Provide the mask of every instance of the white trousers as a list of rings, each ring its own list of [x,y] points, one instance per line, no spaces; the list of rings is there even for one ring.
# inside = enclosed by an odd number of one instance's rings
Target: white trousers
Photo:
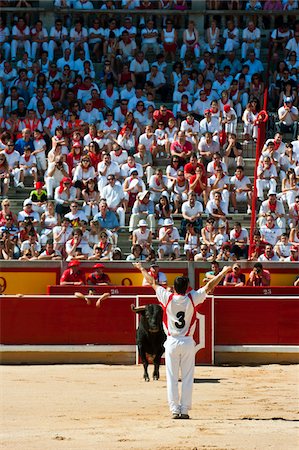
[[[30,41],[28,40],[24,41],[12,40],[11,45],[11,58],[16,58],[16,56],[17,48],[21,47],[25,49],[25,50],[28,54],[29,59],[31,59],[31,48]]]
[[[36,57],[36,53],[38,48],[42,48],[43,51],[48,51],[48,44],[47,42],[43,42],[42,44],[35,42],[33,42],[31,46],[31,56],[32,60],[35,60]]]
[[[57,42],[56,44],[55,40],[51,40],[48,45],[48,57],[50,61],[53,61],[54,59],[54,52],[57,47],[58,49]],[[65,49],[69,48],[69,46],[70,46],[68,41],[65,41],[61,44],[61,48],[64,54]]]
[[[271,180],[262,179],[258,179],[256,180],[257,192],[258,197],[263,199],[264,197],[264,193],[263,191],[268,189],[269,190],[276,192],[277,183],[275,179],[273,178],[269,179]]]
[[[175,414],[188,414],[188,412],[192,406],[192,393],[194,378],[195,356],[195,342],[191,336],[175,338],[168,336],[165,344],[165,358],[166,368],[167,390],[169,407],[171,412]],[[179,386],[178,388],[179,371],[181,371],[181,377],[182,383],[181,392],[181,396],[179,396]]]

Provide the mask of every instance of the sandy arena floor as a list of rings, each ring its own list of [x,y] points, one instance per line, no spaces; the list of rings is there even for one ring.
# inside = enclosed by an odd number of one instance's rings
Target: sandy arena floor
[[[299,377],[298,366],[222,367],[196,367],[191,420],[171,420],[167,405],[165,371],[162,366],[160,381],[145,383],[142,378],[142,367],[128,366],[79,365],[57,365],[53,366],[0,366],[1,396],[0,448],[11,450],[99,449],[104,450],[134,449],[169,450],[236,449],[248,450],[255,449],[299,450],[299,415],[298,411]]]

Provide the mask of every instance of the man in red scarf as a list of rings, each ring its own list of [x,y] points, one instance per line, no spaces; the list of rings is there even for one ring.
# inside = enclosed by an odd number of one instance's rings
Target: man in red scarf
[[[163,122],[166,128],[168,126],[168,122],[170,118],[174,118],[172,111],[167,109],[166,105],[162,104],[164,105],[161,105],[159,110],[155,110],[153,114],[154,124],[157,127],[159,122]]]
[[[105,266],[101,263],[97,263],[92,267],[96,270],[87,276],[87,284],[90,285],[96,285],[101,286],[106,285],[110,285],[112,284],[110,279],[108,275],[103,272],[103,270]]]
[[[299,246],[297,246],[293,245],[290,249],[291,254],[290,255],[290,256],[284,259],[284,261],[293,262],[299,262]]]
[[[241,222],[236,222],[233,229],[231,230],[230,235],[230,240],[233,244],[232,251],[237,257],[239,259],[242,257],[246,259],[247,259],[248,255],[248,242],[249,238],[247,229],[243,227],[241,227]]]
[[[263,201],[260,208],[259,215],[259,224],[261,228],[266,222],[266,217],[268,213],[271,213],[277,227],[281,229],[283,234],[285,231],[286,227],[285,210],[284,206],[281,200],[277,199],[277,195],[275,191],[268,191],[268,200]]]
[[[167,285],[167,278],[165,274],[166,273],[161,272],[158,264],[156,263],[152,263],[148,272],[149,275],[154,278],[155,281],[158,285],[166,287]],[[150,286],[150,285],[146,279],[144,277],[142,284],[142,286]]]

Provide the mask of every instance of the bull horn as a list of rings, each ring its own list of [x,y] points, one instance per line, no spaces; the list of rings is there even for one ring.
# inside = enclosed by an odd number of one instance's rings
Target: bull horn
[[[145,311],[146,306],[145,305],[137,307],[134,306],[134,304],[131,304],[131,309],[132,311],[137,313],[140,312]]]

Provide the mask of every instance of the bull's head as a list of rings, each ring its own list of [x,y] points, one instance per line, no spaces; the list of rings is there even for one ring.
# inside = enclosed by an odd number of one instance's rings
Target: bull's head
[[[144,317],[147,323],[147,328],[149,332],[154,333],[161,331],[162,327],[162,309],[159,305],[155,304],[150,304],[145,306],[145,305],[138,307],[133,306],[135,305],[131,305],[131,309],[136,313],[141,313],[143,317]]]

